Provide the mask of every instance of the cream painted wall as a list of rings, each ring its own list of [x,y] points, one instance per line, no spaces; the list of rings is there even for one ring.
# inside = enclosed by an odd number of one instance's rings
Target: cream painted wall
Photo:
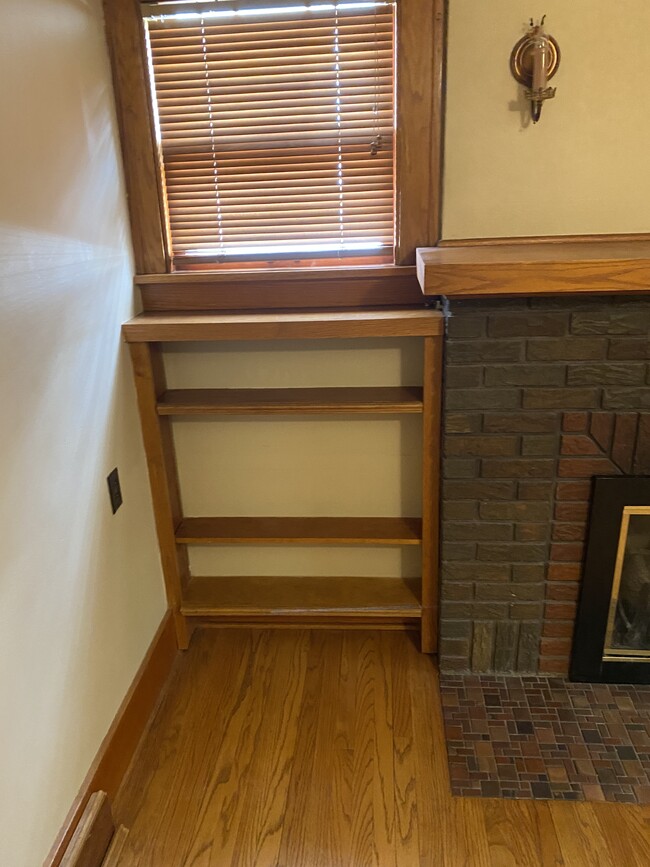
[[[647,109],[646,84],[650,70],[650,3],[646,0],[546,0],[541,5],[527,0],[450,0],[443,220],[443,237],[451,238],[561,234],[650,232],[650,116]],[[523,120],[521,90],[509,73],[509,55],[531,16],[538,16],[546,12],[548,30],[559,42],[563,57],[553,82],[558,96],[544,107],[540,123],[534,126]]]
[[[100,0],[9,0],[3,4],[0,34],[0,115],[4,132],[0,144],[0,479],[0,525],[3,531],[0,594],[0,862],[8,867],[35,867],[44,859],[164,613],[165,605],[143,456],[128,361],[120,341],[120,323],[132,314],[132,267],[116,139],[109,71],[102,29]],[[110,512],[105,477],[116,464],[120,468],[125,504],[114,517]]]

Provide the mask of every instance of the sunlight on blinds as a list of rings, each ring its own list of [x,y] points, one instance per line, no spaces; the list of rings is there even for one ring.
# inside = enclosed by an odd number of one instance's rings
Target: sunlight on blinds
[[[272,5],[213,3],[206,10],[203,3],[146,5],[145,19],[172,254],[176,266],[195,261],[224,261],[257,258],[363,255],[393,251],[394,238],[393,127],[394,6],[386,3],[349,3],[306,5]]]

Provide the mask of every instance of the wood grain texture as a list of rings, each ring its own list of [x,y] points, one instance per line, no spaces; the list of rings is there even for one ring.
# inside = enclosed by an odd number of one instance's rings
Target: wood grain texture
[[[419,545],[421,538],[421,518],[409,518],[269,517],[189,517],[183,519],[178,526],[176,533],[176,542],[190,544],[292,544]]]
[[[414,267],[376,266],[359,266],[355,268],[265,269],[234,272],[230,270],[203,272],[176,272],[169,274],[140,274],[134,279],[140,288],[144,310],[151,312],[180,311],[216,311],[239,310],[380,307],[400,307],[422,304],[422,295]]]
[[[183,599],[182,610],[187,616],[246,617],[281,619],[289,615],[300,616],[303,620],[335,620],[341,617],[361,620],[367,618],[376,621],[384,619],[401,621],[420,618],[419,579],[355,577],[277,577],[235,576],[231,577],[193,577]]]
[[[130,345],[131,357],[154,511],[155,520],[168,604],[174,620],[179,648],[185,649],[189,642],[188,626],[180,610],[181,594],[189,579],[189,563],[187,550],[176,542],[174,534],[182,516],[181,500],[172,429],[170,418],[160,418],[157,413],[158,398],[167,390],[161,351],[157,345],[135,343]]]
[[[440,498],[441,422],[443,352],[443,338],[426,337],[424,341],[423,420],[422,495],[422,613],[421,639],[423,652],[432,653],[437,651],[438,643],[439,553],[440,523]]]
[[[491,861],[505,867],[556,867],[565,864],[550,811],[547,802],[496,800],[488,799],[481,803],[487,840]]]
[[[234,340],[317,339],[338,338],[425,336],[442,334],[443,320],[441,313],[424,309],[385,310],[313,311],[277,313],[209,314],[183,314],[143,313],[123,325],[123,333],[127,342],[156,342]]]
[[[176,639],[173,620],[168,611],[162,621],[143,661],[103,741],[61,829],[44,863],[44,867],[58,867],[92,793],[99,790],[105,791],[110,799],[114,800],[135,752],[160,697],[177,655]]]
[[[61,862],[61,867],[101,867],[115,831],[110,805],[107,794],[102,791],[96,791],[90,797]]]
[[[530,236],[508,237],[494,237],[459,239],[441,239],[436,246],[440,247],[507,246],[516,246],[536,244],[562,244],[587,243],[596,244],[622,242],[650,241],[650,233],[623,233],[619,234],[560,235]]]
[[[451,798],[436,669],[431,658],[418,652],[416,635],[386,632],[202,630],[179,661],[169,689],[113,808],[116,818],[130,829],[118,867],[162,865],[169,867],[253,867],[483,867],[634,867],[650,863],[650,829],[644,820],[644,808],[619,805]]]
[[[396,89],[396,227],[397,231],[395,260],[398,265],[414,264],[416,247],[438,242],[440,228],[440,195],[442,152],[442,83],[445,5],[443,0],[402,0],[397,4]]]
[[[128,829],[121,825],[115,832],[112,839],[104,860],[101,867],[118,867],[119,863],[126,841],[128,834]]]
[[[159,399],[157,407],[159,415],[221,415],[291,414],[422,413],[422,388],[413,387],[365,387],[309,388],[231,389],[190,389],[168,390]]]
[[[418,278],[425,295],[467,296],[486,295],[528,295],[578,293],[617,293],[650,292],[650,240],[633,240],[544,244],[525,244],[427,248],[418,250],[417,260]]]
[[[111,60],[115,97],[122,150],[135,262],[137,271],[154,272],[167,270],[168,264],[162,202],[163,198],[155,141],[153,119],[149,93],[143,25],[138,0],[103,0],[106,32]]]

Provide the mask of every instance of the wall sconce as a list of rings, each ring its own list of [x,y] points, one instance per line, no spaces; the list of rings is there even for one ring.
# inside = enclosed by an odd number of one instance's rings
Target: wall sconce
[[[539,121],[544,101],[555,97],[556,89],[548,86],[548,81],[556,74],[560,61],[560,49],[555,39],[544,31],[545,15],[537,26],[531,18],[529,31],[518,41],[512,52],[510,60],[511,71],[515,79],[526,88],[525,95],[531,102],[531,115],[534,124]]]

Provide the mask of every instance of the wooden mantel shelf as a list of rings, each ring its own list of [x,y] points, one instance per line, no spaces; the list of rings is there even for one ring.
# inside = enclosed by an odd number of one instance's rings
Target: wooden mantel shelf
[[[418,249],[417,254],[417,274],[423,293],[428,296],[501,296],[585,293],[625,293],[650,292],[650,239],[606,240],[589,240],[527,243],[458,245]]]

